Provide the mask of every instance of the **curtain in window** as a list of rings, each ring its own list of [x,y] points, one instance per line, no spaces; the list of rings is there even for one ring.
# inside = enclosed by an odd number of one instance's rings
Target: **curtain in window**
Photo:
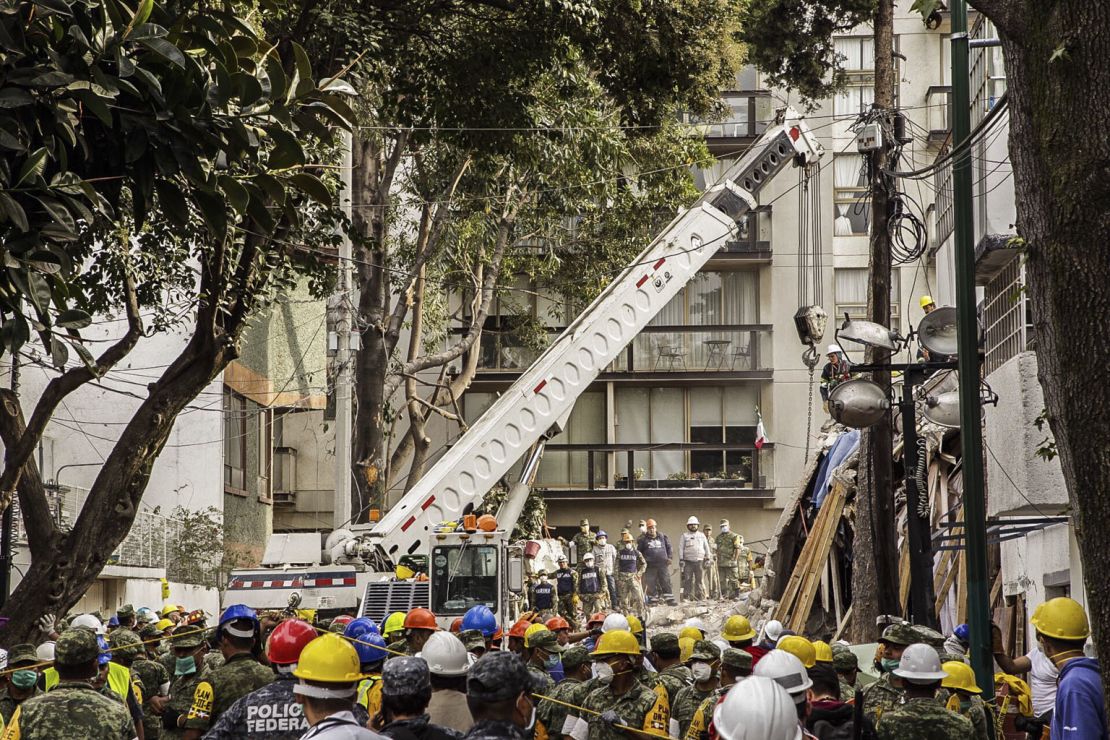
[[[649,440],[649,390],[644,388],[618,388],[615,395],[616,415],[615,439],[618,444],[644,443]],[[634,467],[647,469],[650,455],[646,451],[635,451]],[[627,475],[627,453],[620,453],[616,460],[616,475],[621,476]]]
[[[759,284],[758,273],[750,271],[722,273],[722,302],[721,323],[728,324],[750,324],[759,322]]]
[[[682,389],[658,389],[651,389],[651,431],[650,442],[655,443],[666,443],[685,441],[685,425],[684,394]],[[651,469],[648,477],[659,479],[666,478],[673,473],[685,470],[684,454],[681,450],[651,452]]]
[[[862,154],[845,154],[835,156],[834,161],[835,188],[866,188],[866,172],[864,172]]]
[[[835,49],[838,55],[845,57],[842,63],[844,70],[857,71],[874,69],[874,42],[872,37],[854,36],[852,37],[843,37],[834,39]]]
[[[841,268],[835,270],[835,294],[837,304],[854,304],[865,305],[867,301],[867,284],[868,270],[864,268]]]

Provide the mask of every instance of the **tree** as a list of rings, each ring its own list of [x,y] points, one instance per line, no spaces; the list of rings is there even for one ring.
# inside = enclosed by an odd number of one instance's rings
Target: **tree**
[[[521,272],[555,281],[568,275],[558,262],[573,255],[576,267],[598,268],[573,278],[596,292],[612,269],[630,256],[634,241],[664,211],[672,212],[693,195],[684,167],[705,155],[699,143],[675,134],[673,123],[681,109],[708,115],[717,103],[717,92],[735,72],[735,5],[731,0],[637,3],[620,0],[563,0],[559,2],[416,2],[399,7],[379,2],[355,8],[316,2],[290,11],[282,36],[296,38],[296,28],[330,24],[338,32],[320,35],[321,52],[344,61],[365,47],[375,51],[353,70],[361,82],[360,129],[355,137],[352,234],[360,295],[357,316],[362,344],[355,363],[354,486],[352,508],[358,518],[383,505],[386,488],[405,462],[410,466],[406,486],[418,479],[429,454],[423,423],[431,413],[458,419],[457,399],[473,377],[478,355],[471,351],[485,330],[491,301],[503,291],[504,276]],[[447,340],[428,321],[428,284],[467,292],[466,331]],[[541,261],[517,247],[526,237],[543,243]],[[425,393],[417,374],[438,369],[442,377]],[[448,363],[465,355],[469,360],[454,379],[445,376]],[[656,169],[662,156],[673,170],[639,177],[631,172]],[[390,438],[401,418],[408,429],[391,451]],[[580,219],[574,235],[555,233],[571,218]],[[406,348],[398,345],[407,326],[413,339]]]
[[[285,66],[269,43],[231,9],[158,7],[146,0],[134,11],[116,0],[98,3],[45,0],[8,4],[0,14],[0,102],[0,234],[9,268],[1,279],[4,350],[15,356],[35,332],[58,370],[26,418],[17,395],[0,391],[0,436],[5,446],[0,502],[4,508],[18,495],[33,563],[0,613],[11,621],[3,628],[6,642],[26,641],[34,632],[33,621],[44,612],[64,613],[85,593],[131,526],[152,469],[179,412],[237,355],[241,334],[252,313],[290,282],[297,270],[317,263],[311,255],[293,247],[304,232],[327,224],[328,211],[309,206],[309,199],[328,204],[330,192],[308,162],[305,143],[326,141],[346,108],[339,98],[345,82],[314,82],[306,53],[295,46]],[[33,453],[56,408],[75,390],[102,377],[133,350],[146,330],[140,309],[153,310],[155,331],[173,320],[164,306],[171,297],[188,297],[192,310],[187,343],[149,390],[103,464],[71,529],[62,531],[54,523]],[[126,331],[94,357],[80,333],[95,313],[125,317]]]

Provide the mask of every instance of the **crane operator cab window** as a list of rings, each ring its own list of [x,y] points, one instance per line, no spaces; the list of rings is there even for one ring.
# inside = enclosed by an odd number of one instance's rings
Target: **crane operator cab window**
[[[456,546],[437,546],[432,549],[432,611],[438,615],[463,614],[473,606],[484,605],[497,613],[498,591],[498,566],[499,550],[497,546],[464,544]]]

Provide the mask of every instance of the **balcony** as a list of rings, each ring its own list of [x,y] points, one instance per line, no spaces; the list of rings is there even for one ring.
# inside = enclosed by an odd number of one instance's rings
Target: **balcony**
[[[746,440],[728,443],[550,444],[545,449],[541,478],[535,484],[548,500],[684,498],[746,500],[765,500],[774,498],[773,465],[773,443],[766,443],[760,450],[754,447],[755,427],[744,427]],[[610,465],[617,473],[609,479]]]
[[[940,147],[944,145],[951,133],[951,85],[935,85],[929,87],[926,94],[928,142],[931,146]]]
[[[768,92],[725,92],[720,96],[727,111],[725,120],[709,123],[704,123],[689,115],[685,116],[685,122],[694,126],[694,130],[704,136],[711,153],[719,157],[737,156],[765,130],[774,116],[774,101]]]
[[[273,450],[273,488],[272,497],[275,505],[287,506],[295,504],[296,494],[296,461],[297,451],[294,447],[276,446]]]
[[[712,259],[727,262],[739,261],[746,262],[770,262],[772,258],[771,235],[771,220],[772,206],[761,206],[742,217],[737,224],[738,233],[735,240],[727,242]]]

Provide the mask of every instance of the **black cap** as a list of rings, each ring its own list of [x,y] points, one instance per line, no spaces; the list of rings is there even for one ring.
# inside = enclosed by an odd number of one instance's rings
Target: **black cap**
[[[531,677],[526,667],[519,657],[513,653],[502,651],[488,652],[470,666],[467,676],[467,696],[476,700],[488,702],[499,702],[514,698],[524,691],[531,694],[532,688]]]

